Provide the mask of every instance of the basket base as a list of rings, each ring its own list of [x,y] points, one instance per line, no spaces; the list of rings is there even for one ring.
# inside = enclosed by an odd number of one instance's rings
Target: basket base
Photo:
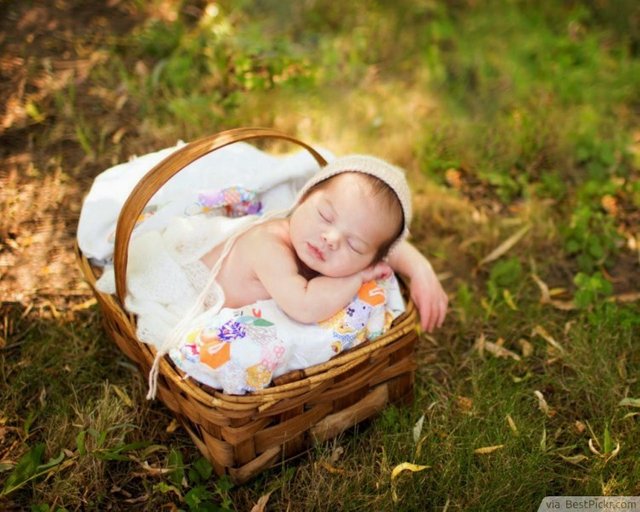
[[[226,456],[220,457],[220,447],[203,442],[203,436],[208,437],[201,427],[184,417],[179,418],[201,452],[212,464],[215,471],[219,476],[228,475],[235,484],[242,484],[250,480],[263,471],[280,465],[298,458],[316,445],[333,439],[358,425],[375,417],[390,404],[405,406],[412,404],[414,375],[413,370],[370,389],[361,399],[349,406],[331,414],[325,416],[295,436],[289,436],[286,431],[280,443],[265,449],[264,451],[244,464],[236,466],[227,463],[234,456],[228,451]],[[320,406],[317,405],[304,411],[308,414]],[[252,439],[249,444],[255,449],[256,440]],[[291,423],[295,423],[296,417],[287,420]]]

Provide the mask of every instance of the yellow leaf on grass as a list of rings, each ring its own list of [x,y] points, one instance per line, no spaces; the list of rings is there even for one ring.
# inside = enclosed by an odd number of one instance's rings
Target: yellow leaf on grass
[[[478,448],[474,450],[474,453],[483,455],[492,453],[498,450],[503,448],[505,446],[502,444],[498,445],[496,445]]]
[[[125,404],[125,405],[129,407],[133,407],[133,403],[131,399],[123,389],[116,385],[111,385],[112,388],[119,397]]]
[[[508,252],[526,233],[530,229],[531,225],[526,225],[503,242],[497,247],[489,254],[482,259],[479,264],[480,266],[493,261],[499,258]]]
[[[149,474],[153,476],[158,476],[163,475],[169,473],[175,469],[171,468],[159,468],[151,465],[146,461],[141,462],[141,467]]]
[[[549,304],[557,309],[567,311],[577,309],[573,301],[564,301],[553,299],[551,297],[559,294],[562,290],[555,288],[557,289],[550,290],[545,282],[540,279],[536,274],[532,274],[532,277],[540,289],[541,294],[540,303],[543,304]]]
[[[503,289],[503,297],[505,301],[509,308],[515,311],[518,311],[518,309],[517,305],[516,305],[512,295],[508,289]]]
[[[421,454],[423,444],[429,439],[427,436],[423,436],[418,442],[416,446],[415,453],[415,458],[419,458]]]
[[[483,357],[484,353],[485,346],[486,340],[484,333],[480,333],[480,334],[476,339],[473,348],[478,351],[480,357]]]
[[[533,346],[529,341],[523,338],[518,339],[518,344],[520,345],[523,357],[528,357],[532,355],[534,351]]]
[[[395,481],[400,474],[405,471],[418,472],[428,468],[430,466],[413,464],[413,463],[404,462],[404,463],[399,464],[393,469],[391,474],[392,494],[393,503],[397,503],[399,499],[397,494]]]
[[[168,426],[166,428],[166,432],[168,433],[172,433],[176,431],[180,425],[178,421],[174,418],[175,419],[172,419]]]
[[[332,474],[343,474],[347,472],[343,469],[337,468],[325,461],[321,461],[317,464],[327,471]]]
[[[493,355],[500,358],[511,358],[517,361],[521,360],[520,356],[514,352],[501,346],[496,343],[485,341],[483,348],[489,352]]]
[[[549,290],[549,294],[551,297],[561,295],[563,295],[567,293],[567,290],[564,288],[560,287],[556,287]]]
[[[541,337],[551,345],[558,350],[563,353],[565,352],[564,348],[549,334],[545,328],[539,325],[536,325],[533,330],[532,335],[537,335]]]
[[[397,465],[392,471],[391,476],[392,482],[404,471],[419,472],[430,467],[426,465],[419,465],[411,463],[405,462]]]

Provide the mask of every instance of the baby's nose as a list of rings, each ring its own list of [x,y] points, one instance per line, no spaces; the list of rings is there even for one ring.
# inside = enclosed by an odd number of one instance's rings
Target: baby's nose
[[[336,249],[339,245],[340,236],[336,229],[329,229],[323,233],[322,237],[325,243],[332,249]]]

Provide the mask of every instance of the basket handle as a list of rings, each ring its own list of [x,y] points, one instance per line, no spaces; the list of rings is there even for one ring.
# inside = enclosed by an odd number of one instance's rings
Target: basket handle
[[[123,305],[126,294],[126,271],[128,260],[128,250],[132,232],[139,216],[148,202],[159,189],[172,177],[193,161],[205,155],[236,142],[262,138],[273,138],[286,140],[301,146],[311,154],[321,167],[326,165],[326,161],[315,149],[294,137],[278,131],[266,128],[238,128],[224,131],[193,141],[174,152],[151,169],[138,183],[134,188],[124,204],[117,221],[114,250],[114,269],[116,285],[116,294]]]

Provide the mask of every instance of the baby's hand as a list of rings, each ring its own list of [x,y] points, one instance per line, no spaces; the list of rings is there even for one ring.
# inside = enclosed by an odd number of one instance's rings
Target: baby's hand
[[[421,326],[424,330],[431,332],[435,329],[441,327],[445,319],[448,306],[448,297],[427,258],[408,242],[404,241],[390,255],[390,264],[395,271],[408,278],[410,282],[410,294],[419,311]]]
[[[410,294],[418,309],[421,321],[421,327],[425,330],[430,333],[435,329],[441,327],[444,322],[446,316],[448,304],[448,297],[431,266],[416,267],[410,276]]]
[[[371,265],[361,272],[362,280],[363,283],[375,280],[381,280],[389,278],[393,272],[392,268],[385,262],[379,262]]]

